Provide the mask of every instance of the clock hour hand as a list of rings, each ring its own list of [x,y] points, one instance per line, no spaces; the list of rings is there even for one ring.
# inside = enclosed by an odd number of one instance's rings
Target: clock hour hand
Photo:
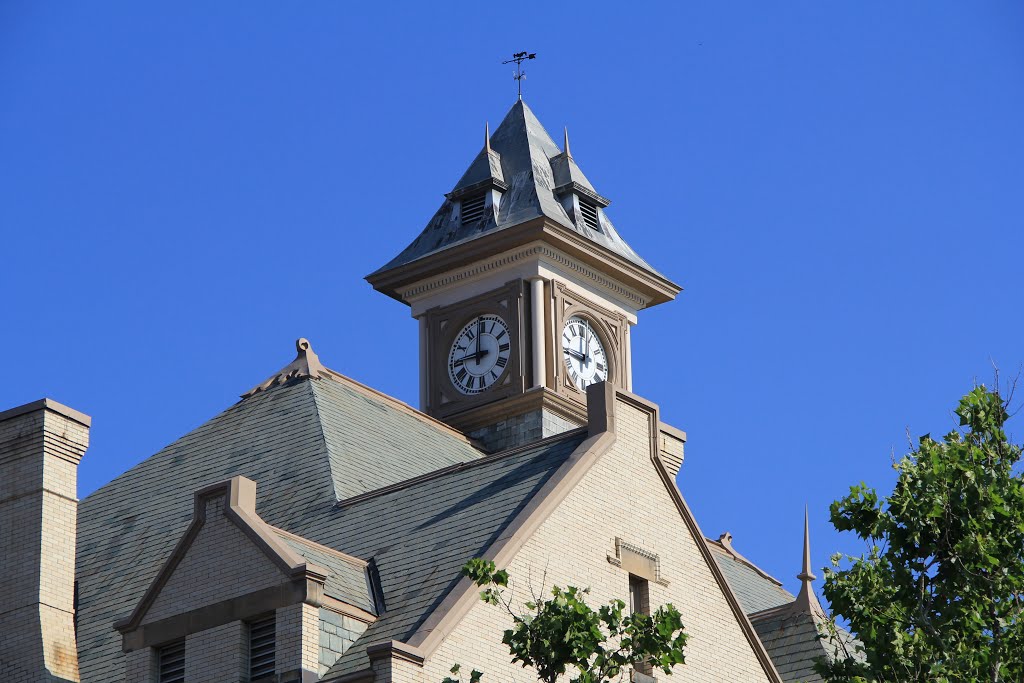
[[[572,349],[565,349],[566,353],[573,357],[585,362],[588,357],[584,354],[579,352]]]

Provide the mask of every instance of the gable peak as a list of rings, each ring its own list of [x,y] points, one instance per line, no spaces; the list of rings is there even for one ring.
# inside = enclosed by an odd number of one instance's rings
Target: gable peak
[[[253,395],[266,390],[276,385],[283,384],[291,380],[308,377],[317,379],[328,375],[328,370],[321,364],[317,355],[313,350],[307,338],[298,338],[295,343],[297,354],[295,359],[276,373],[240,396],[245,399]]]

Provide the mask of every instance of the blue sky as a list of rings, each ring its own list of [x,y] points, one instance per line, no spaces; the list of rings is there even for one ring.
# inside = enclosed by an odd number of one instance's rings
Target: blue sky
[[[326,365],[414,404],[417,398],[416,328],[405,307],[373,291],[361,278],[395,255],[420,231],[480,147],[484,122],[498,123],[516,98],[510,68],[498,63],[516,50],[531,50],[524,97],[553,135],[568,125],[575,157],[598,190],[613,201],[608,214],[635,250],[686,289],[676,301],[642,313],[634,335],[634,390],[662,406],[663,418],[690,434],[679,485],[709,537],[730,529],[740,551],[795,588],[804,504],[810,505],[816,568],[835,550],[858,551],[858,542],[837,535],[827,523],[827,505],[861,479],[887,491],[893,480],[890,454],[906,452],[907,434],[946,433],[957,398],[999,367],[1011,377],[1024,365],[1020,272],[1024,233],[1024,4],[1013,2],[561,3],[378,5],[318,2],[43,3],[10,1],[0,4],[0,290],[5,298],[0,334],[0,409],[49,396],[94,416],[93,444],[79,471],[82,496],[232,404],[241,393],[293,358],[295,337],[307,336]]]

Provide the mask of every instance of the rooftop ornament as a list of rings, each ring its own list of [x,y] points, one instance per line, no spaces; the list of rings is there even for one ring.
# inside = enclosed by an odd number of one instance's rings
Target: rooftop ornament
[[[522,62],[536,58],[536,53],[523,52],[514,53],[512,59],[501,62],[503,64],[516,63],[516,70],[513,74],[513,78],[517,82],[518,90],[518,99],[522,101],[522,80],[526,77],[526,72],[521,69]]]
[[[263,382],[241,395],[242,400],[277,385],[285,383],[294,379],[309,377],[317,379],[328,375],[326,368],[321,364],[317,355],[312,349],[309,341],[305,338],[298,338],[295,343],[297,354],[295,359],[289,364]]]

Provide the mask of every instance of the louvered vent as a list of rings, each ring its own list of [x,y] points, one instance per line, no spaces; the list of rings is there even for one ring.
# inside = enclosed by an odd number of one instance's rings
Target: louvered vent
[[[463,225],[472,225],[478,223],[484,215],[485,209],[485,195],[461,200],[461,220]]]
[[[159,683],[185,683],[185,640],[180,640],[160,648],[158,652]]]
[[[249,623],[249,678],[254,681],[260,678],[273,675],[275,668],[275,652],[276,648],[275,633],[275,616],[271,616]]]
[[[599,226],[598,211],[596,207],[581,200],[579,203],[581,215],[586,226],[596,231],[600,230]]]

